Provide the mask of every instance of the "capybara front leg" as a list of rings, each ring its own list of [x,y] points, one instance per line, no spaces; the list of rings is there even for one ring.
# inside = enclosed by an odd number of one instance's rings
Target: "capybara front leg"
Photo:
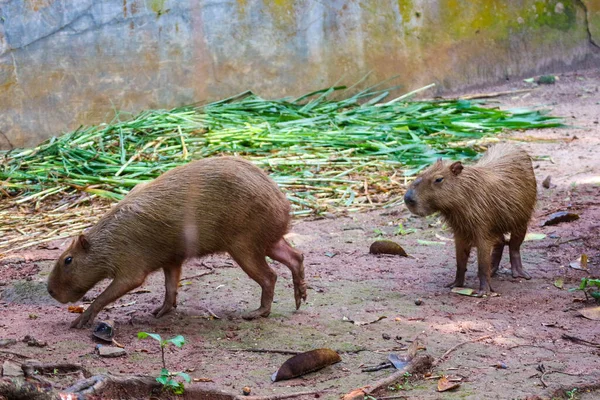
[[[467,265],[470,253],[471,245],[465,240],[461,237],[455,234],[455,247],[457,268],[456,271],[456,276],[454,281],[450,283],[445,285],[445,287],[463,287],[465,280],[465,276],[467,269]]]
[[[110,284],[92,303],[82,314],[71,323],[70,327],[79,329],[89,325],[93,322],[99,312],[106,306],[119,298],[125,294],[141,285],[144,281],[144,277],[133,279],[123,279],[115,278]]]
[[[527,279],[531,279],[531,275],[526,272],[523,267],[520,252],[520,247],[526,235],[526,225],[525,228],[511,233],[511,238],[509,242],[509,250],[511,266],[512,275],[514,278],[521,277]]]
[[[305,282],[305,275],[303,262],[304,258],[303,254],[289,245],[286,240],[282,238],[267,252],[267,256],[287,266],[291,271],[293,280],[296,309],[299,309],[302,300],[306,301],[307,297],[307,286]]]
[[[270,313],[272,303],[274,296],[274,290],[277,278],[276,274],[270,267],[266,261],[266,255],[249,248],[244,248],[235,250],[230,253],[233,258],[248,275],[259,284],[262,290],[260,307],[253,311],[248,312],[242,315],[242,318],[249,320],[261,317],[267,317]]]
[[[489,295],[493,290],[491,286],[491,246],[487,243],[481,243],[477,245],[478,265],[478,275],[480,282],[480,287],[478,293],[477,291],[478,296]]]
[[[173,309],[177,307],[177,294],[178,286],[181,274],[182,268],[181,264],[163,268],[164,273],[165,277],[165,298],[162,306],[157,308],[152,312],[155,317],[159,318],[167,313]]]

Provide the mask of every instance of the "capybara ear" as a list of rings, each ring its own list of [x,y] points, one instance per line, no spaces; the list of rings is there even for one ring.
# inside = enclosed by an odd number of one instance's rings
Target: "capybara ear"
[[[455,175],[459,175],[462,171],[464,167],[460,161],[457,161],[450,165],[450,168],[451,172]]]
[[[78,244],[82,249],[86,251],[89,250],[90,244],[88,240],[84,234],[81,234],[78,238],[77,243],[78,241]]]

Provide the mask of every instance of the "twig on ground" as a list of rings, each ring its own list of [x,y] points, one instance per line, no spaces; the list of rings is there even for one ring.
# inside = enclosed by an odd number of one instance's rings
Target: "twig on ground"
[[[27,359],[30,359],[34,357],[27,355],[26,355],[19,353],[7,350],[4,350],[0,349],[0,353],[3,353],[12,355]]]
[[[528,92],[535,90],[532,88],[530,89],[524,89],[508,91],[503,91],[487,93],[483,93],[468,95],[459,96],[458,98],[462,100],[466,100],[477,99],[497,97],[505,95],[510,95]]]
[[[231,351],[240,352],[250,352],[263,353],[280,354],[291,355],[295,355],[303,353],[302,351],[283,350],[275,349],[231,349]]]
[[[182,278],[181,277],[180,282],[182,281],[189,280],[197,278],[214,273],[214,268],[213,268],[208,271],[195,275],[188,277]]]
[[[553,350],[549,348],[543,346],[530,344],[519,344],[521,345],[517,345],[507,348],[507,350],[510,350],[521,347],[534,347],[544,349],[549,351],[553,353],[554,354],[556,354],[557,353]]]
[[[282,394],[266,396],[247,396],[239,395],[235,397],[235,400],[279,400],[288,399],[301,396],[306,396],[311,395],[322,394],[328,392],[328,390],[316,390],[310,391],[300,392],[288,394]]]
[[[487,335],[481,337],[463,342],[456,345],[448,350],[440,357],[433,362],[433,366],[439,365],[443,360],[446,357],[451,353],[460,347],[466,344],[478,342],[483,340],[488,339],[493,337],[493,335]]]
[[[561,337],[566,340],[573,341],[573,342],[578,344],[585,345],[593,347],[600,348],[600,344],[598,343],[592,342],[573,336],[567,334],[563,334]]]

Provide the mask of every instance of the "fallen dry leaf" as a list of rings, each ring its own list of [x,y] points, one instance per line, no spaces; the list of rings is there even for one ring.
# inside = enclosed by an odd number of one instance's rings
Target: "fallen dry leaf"
[[[586,254],[582,254],[578,259],[570,263],[569,266],[574,269],[587,271],[588,267],[588,258]]]
[[[73,313],[83,313],[85,309],[83,305],[78,305],[76,306],[68,306],[68,312]]]
[[[579,219],[580,218],[578,214],[564,211],[560,211],[562,212],[557,212],[550,215],[544,222],[541,226],[550,226],[558,224],[564,222],[571,222]]]
[[[330,365],[341,361],[341,358],[338,353],[333,350],[326,348],[322,348],[298,354],[289,359],[273,374],[271,378],[273,382],[297,377],[320,369]]]
[[[582,316],[588,319],[593,320],[600,320],[600,306],[595,307],[585,308],[579,311]]]
[[[450,382],[446,376],[444,376],[438,380],[437,388],[438,392],[442,392],[455,389],[459,387],[460,387],[460,383],[456,382]]]
[[[399,255],[404,257],[408,257],[408,255],[404,249],[397,243],[393,241],[389,240],[379,240],[372,243],[370,247],[370,254],[384,254]]]

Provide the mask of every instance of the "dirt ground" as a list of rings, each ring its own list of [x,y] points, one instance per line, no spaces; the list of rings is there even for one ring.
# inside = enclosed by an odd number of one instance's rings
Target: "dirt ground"
[[[0,363],[9,360],[19,363],[26,357],[46,362],[71,362],[83,365],[90,373],[141,374],[157,375],[161,369],[160,352],[155,341],[135,338],[140,331],[160,333],[164,338],[182,334],[187,341],[182,349],[167,349],[166,362],[170,370],[183,371],[209,382],[192,382],[189,387],[241,395],[243,386],[250,386],[253,395],[273,395],[320,389],[321,393],[296,398],[304,399],[333,399],[392,374],[392,369],[361,373],[362,368],[386,361],[389,353],[405,354],[404,348],[419,334],[429,355],[438,358],[455,346],[461,344],[432,369],[432,376],[446,375],[461,382],[457,390],[437,393],[437,379],[425,379],[421,376],[406,377],[376,393],[375,397],[433,399],[524,399],[531,396],[589,399],[600,398],[600,345],[586,345],[563,338],[565,334],[600,344],[600,322],[581,317],[578,310],[596,305],[581,292],[569,292],[585,277],[600,277],[600,69],[562,75],[555,85],[542,85],[532,91],[494,99],[502,108],[548,106],[554,115],[563,116],[572,127],[512,133],[500,139],[518,139],[533,156],[540,198],[529,232],[546,234],[544,239],[526,241],[522,247],[523,263],[533,280],[512,279],[505,251],[500,273],[491,281],[498,297],[478,298],[454,294],[443,285],[453,280],[455,269],[454,249],[451,234],[437,217],[423,218],[411,216],[404,206],[328,219],[295,222],[289,239],[305,254],[309,301],[295,312],[291,275],[285,266],[272,264],[279,276],[272,314],[268,319],[242,321],[241,312],[259,305],[260,288],[224,255],[189,262],[184,272],[177,310],[158,320],[149,313],[163,299],[163,275],[152,275],[138,293],[126,295],[98,316],[100,320],[114,319],[117,329],[116,340],[125,346],[128,355],[117,358],[99,358],[90,330],[69,330],[69,324],[76,316],[46,295],[45,282],[53,261],[67,243],[59,242],[57,248],[33,249],[6,256],[0,263],[0,339],[16,339],[18,343],[0,349]],[[269,378],[290,355],[276,351],[305,351],[326,346],[339,352],[343,361],[296,379],[272,383]],[[396,240],[412,257],[369,255],[369,245],[378,238]],[[542,222],[554,211],[571,211],[581,215],[577,221],[542,227]],[[478,91],[489,92],[528,88],[529,84],[519,81]],[[469,265],[467,285],[476,289],[478,283],[473,253]],[[588,271],[575,270],[568,265],[585,253],[589,258]],[[47,347],[31,347],[20,341],[26,334],[48,343]],[[61,375],[53,378],[58,386],[68,386],[81,376]],[[362,326],[351,321],[373,321],[385,315],[385,319]],[[540,182],[551,175],[551,188],[543,188]],[[93,289],[85,298],[92,299],[104,286]],[[114,398],[131,398],[131,394],[123,391]],[[554,285],[562,278],[562,289]]]

